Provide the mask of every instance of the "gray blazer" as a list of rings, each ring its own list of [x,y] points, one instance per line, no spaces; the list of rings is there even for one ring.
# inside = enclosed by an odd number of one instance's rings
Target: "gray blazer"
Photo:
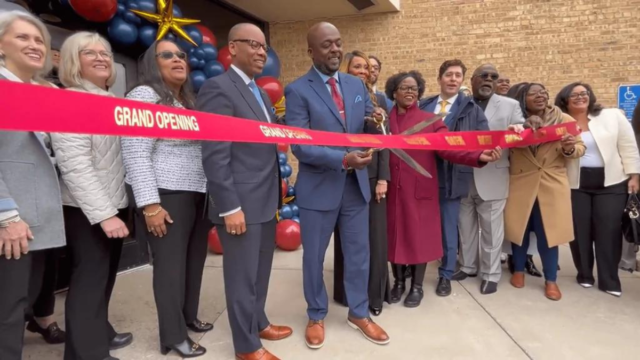
[[[227,213],[241,207],[245,215],[245,224],[258,224],[267,222],[275,217],[281,198],[281,182],[277,154],[277,145],[268,144],[229,142],[202,142],[202,155],[203,167],[207,178],[211,204],[209,214],[211,221],[216,224],[224,224],[224,220],[219,214]],[[257,99],[239,74],[231,68],[224,74],[207,80],[198,93],[196,108],[200,111],[264,122],[268,120]],[[261,91],[263,101],[268,111],[272,108],[271,100]],[[275,114],[269,112],[271,122],[275,122]]]
[[[474,179],[478,194],[483,200],[499,200],[507,198],[509,189],[509,154],[508,149],[505,149],[500,160],[493,163],[489,163],[482,168],[474,168]],[[506,130],[509,125],[519,124],[523,124],[524,120],[520,105],[516,100],[495,94],[490,99],[488,104],[484,113],[488,120],[490,130]]]

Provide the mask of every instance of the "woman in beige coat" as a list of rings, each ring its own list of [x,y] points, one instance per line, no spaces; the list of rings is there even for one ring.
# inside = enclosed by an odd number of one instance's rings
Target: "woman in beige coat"
[[[580,137],[566,134],[562,140],[529,147],[513,149],[510,154],[510,189],[505,211],[505,239],[512,242],[514,266],[515,271],[511,279],[511,284],[518,289],[524,287],[524,271],[529,243],[529,231],[536,232],[538,249],[543,263],[543,270],[546,282],[545,296],[552,300],[560,300],[561,293],[556,283],[558,260],[558,245],[568,243],[574,240],[570,184],[577,181],[579,169],[579,158],[584,154],[585,148]],[[548,104],[549,94],[542,84],[530,83],[523,86],[514,97],[520,102],[523,114],[534,127],[543,127],[576,121],[556,107]]]

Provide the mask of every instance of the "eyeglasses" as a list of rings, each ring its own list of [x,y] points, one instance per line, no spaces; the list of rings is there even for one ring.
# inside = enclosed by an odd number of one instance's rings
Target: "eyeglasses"
[[[170,60],[174,58],[174,56],[179,58],[181,60],[185,60],[187,57],[186,53],[185,53],[181,51],[172,52],[167,50],[168,51],[163,51],[157,54],[156,53],[156,57],[159,57],[165,60]]]
[[[257,41],[249,39],[238,39],[230,41],[233,42],[241,42],[249,44],[252,49],[255,50],[259,50],[261,47],[266,53],[269,49],[269,45],[263,44]]]
[[[416,94],[419,90],[419,88],[414,86],[402,86],[398,88],[398,91],[403,92],[416,92]]]
[[[571,93],[569,96],[570,99],[575,99],[573,100],[580,98],[588,98],[590,94],[590,92],[588,91],[583,91],[579,93]]]
[[[90,60],[94,60],[98,58],[98,56],[102,57],[103,59],[110,60],[113,58],[113,53],[112,53],[108,51],[102,51],[98,52],[90,49],[80,50],[80,54],[84,56],[88,59]]]
[[[541,96],[549,98],[549,94],[547,90],[543,89],[542,89],[536,92],[529,92],[525,95],[532,97]]]
[[[499,76],[499,74],[495,73],[490,73],[484,72],[477,75],[476,76],[481,78],[484,80],[486,80],[490,78],[493,82],[494,81],[498,80]]]

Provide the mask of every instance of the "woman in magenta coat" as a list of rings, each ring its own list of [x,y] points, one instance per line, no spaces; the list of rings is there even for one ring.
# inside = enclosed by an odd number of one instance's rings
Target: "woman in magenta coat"
[[[404,273],[409,265],[411,272],[411,288],[403,304],[408,307],[418,307],[423,297],[422,283],[428,262],[441,258],[443,254],[441,234],[441,223],[439,206],[436,155],[451,162],[474,167],[483,167],[485,163],[499,160],[501,151],[498,147],[494,150],[478,151],[442,151],[406,150],[410,156],[432,175],[430,179],[415,171],[406,163],[392,153],[390,159],[391,178],[388,193],[388,253],[396,283],[391,291],[391,302],[399,302],[405,290]],[[398,134],[433,115],[419,110],[417,102],[425,90],[425,82],[420,73],[415,71],[398,73],[387,80],[385,91],[388,97],[396,102],[390,114],[389,124],[391,133]],[[441,119],[424,129],[420,133],[448,132],[447,128]]]

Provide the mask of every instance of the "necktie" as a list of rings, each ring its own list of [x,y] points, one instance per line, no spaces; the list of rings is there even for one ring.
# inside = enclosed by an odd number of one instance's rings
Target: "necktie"
[[[443,100],[439,103],[441,107],[439,114],[445,114],[447,113],[446,108],[447,104],[448,106],[448,102],[447,100]]]
[[[264,112],[268,122],[270,122],[269,115],[268,117],[268,113],[266,110],[266,105],[265,105],[260,92],[255,82],[251,81],[248,85],[252,91],[263,111]]]
[[[342,98],[337,88],[336,80],[333,77],[329,79],[328,78],[327,82],[330,86],[331,90],[331,95],[333,100],[336,105],[339,112],[343,120],[346,122],[346,117],[344,109],[344,103]]]

